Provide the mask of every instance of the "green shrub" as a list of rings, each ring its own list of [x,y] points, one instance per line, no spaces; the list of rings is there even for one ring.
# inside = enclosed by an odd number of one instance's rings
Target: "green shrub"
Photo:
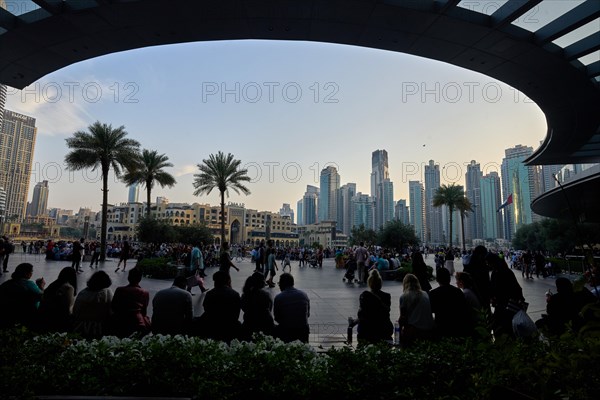
[[[177,276],[179,269],[178,271],[177,265],[173,264],[169,258],[145,258],[141,260],[137,263],[136,267],[141,269],[144,276],[155,279],[173,279]]]
[[[535,399],[583,399],[600,398],[600,342],[597,338],[578,338],[568,334],[558,340],[523,342],[499,338],[495,342],[474,340],[423,342],[409,350],[371,345],[354,349],[347,347],[318,352],[309,346],[298,343],[286,344],[269,337],[258,338],[252,343],[234,341],[230,344],[181,336],[147,336],[141,339],[121,339],[106,337],[100,340],[86,341],[64,334],[52,334],[34,337],[24,329],[0,331],[0,392],[2,396],[27,397],[42,395],[149,396],[188,396],[209,399],[283,398],[288,399],[326,398],[341,399],[489,399],[508,389]]]

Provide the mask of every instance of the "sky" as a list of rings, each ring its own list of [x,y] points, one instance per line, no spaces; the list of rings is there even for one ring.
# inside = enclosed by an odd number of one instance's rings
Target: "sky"
[[[467,165],[472,159],[480,163],[484,172],[498,171],[506,148],[521,144],[537,148],[547,132],[545,117],[537,106],[518,91],[490,77],[437,61],[394,52],[324,43],[246,40],[205,42],[152,47],[109,55],[78,63],[46,76],[22,91],[9,88],[6,108],[35,117],[38,129],[31,186],[44,179],[50,182],[49,207],[77,210],[81,207],[101,208],[101,184],[98,171],[69,172],[63,162],[68,150],[65,139],[96,121],[125,127],[130,137],[139,141],[142,147],[167,155],[175,167],[167,169],[178,181],[174,188],[155,188],[151,197],[165,196],[172,202],[193,202],[218,204],[217,193],[195,198],[192,182],[198,163],[216,151],[230,152],[242,162],[252,180],[248,185],[252,193],[248,196],[231,193],[227,201],[243,203],[249,208],[276,211],[286,202],[294,208],[309,184],[318,186],[320,170],[329,165],[337,166],[342,184],[354,182],[361,193],[370,193],[371,153],[379,148],[387,150],[395,200],[408,198],[408,180],[422,180],[423,166],[431,159],[440,164],[442,183],[463,183]],[[127,201],[127,187],[111,176],[109,202],[115,204]]]
[[[124,127],[143,147],[167,155],[174,166],[168,170],[178,179],[175,188],[155,188],[151,197],[164,196],[172,202],[219,203],[218,195],[194,197],[192,184],[198,163],[216,151],[231,152],[249,172],[251,196],[231,194],[227,201],[243,203],[249,208],[276,211],[286,202],[294,208],[309,184],[318,186],[320,170],[332,164],[337,167],[342,184],[353,182],[362,194],[370,191],[371,153],[379,148],[387,150],[395,200],[408,198],[408,180],[423,180],[423,167],[431,159],[440,165],[442,183],[464,184],[465,166],[473,159],[481,164],[483,172],[499,171],[505,149],[520,144],[537,148],[547,131],[546,118],[538,107],[522,93],[490,77],[441,62],[395,52],[326,43],[242,40],[201,42],[144,48],[108,55],[74,64],[48,75],[21,91],[9,88],[6,108],[37,118],[38,133],[29,196],[35,183],[46,179],[50,183],[49,207],[78,210],[80,206],[100,210],[101,184],[98,171],[67,171],[63,160],[68,151],[64,140],[96,121]],[[512,23],[532,32],[581,4],[584,0],[544,0]],[[600,17],[552,42],[563,47],[600,30]],[[457,6],[492,15],[507,0],[462,0]],[[111,175],[109,200],[113,205],[127,201],[127,187]],[[29,0],[12,0],[6,8],[17,16],[39,7]],[[579,59],[585,66],[600,59],[600,50]],[[140,199],[146,198],[142,188]]]

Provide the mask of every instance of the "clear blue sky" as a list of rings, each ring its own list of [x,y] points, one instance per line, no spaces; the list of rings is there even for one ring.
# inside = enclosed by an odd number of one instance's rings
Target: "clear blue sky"
[[[50,181],[49,206],[76,210],[83,205],[99,211],[101,199],[99,176],[90,172],[85,180],[81,171],[70,175],[64,168],[65,138],[97,120],[118,126],[124,125],[132,138],[139,140],[144,148],[155,149],[167,155],[174,165],[171,171],[179,183],[172,189],[155,188],[152,196],[166,196],[173,202],[219,203],[217,196],[195,198],[192,183],[197,163],[218,150],[232,153],[249,168],[251,196],[231,194],[230,201],[245,203],[248,208],[276,211],[285,203],[291,203],[294,209],[307,184],[318,185],[318,172],[329,163],[337,165],[343,183],[356,182],[358,191],[370,192],[371,152],[377,149],[387,149],[396,199],[407,198],[408,180],[422,179],[422,165],[432,159],[443,166],[442,182],[460,182],[464,181],[465,165],[473,159],[489,170],[498,170],[505,148],[520,144],[538,147],[546,132],[545,118],[537,106],[514,89],[489,77],[443,63],[404,54],[356,47],[318,43],[246,40],[183,44],[140,49],[106,56],[76,64],[46,76],[23,92],[11,90],[6,107],[37,118],[38,134],[31,187],[44,178]],[[127,190],[124,184],[114,181],[110,185],[109,202],[116,203],[127,201]]]

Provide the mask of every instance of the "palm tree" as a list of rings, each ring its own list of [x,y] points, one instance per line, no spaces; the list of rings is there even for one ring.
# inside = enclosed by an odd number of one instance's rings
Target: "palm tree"
[[[463,251],[466,250],[465,237],[464,220],[468,212],[473,212],[473,205],[467,197],[462,197],[464,198],[460,199],[456,206],[460,213],[461,220],[462,238],[462,243]]]
[[[449,245],[452,249],[452,236],[453,214],[465,197],[464,194],[464,190],[462,186],[453,184],[449,185],[444,184],[435,191],[432,204],[435,207],[447,206],[449,210],[449,227],[450,241]]]
[[[229,198],[229,188],[233,189],[238,194],[241,192],[246,195],[250,195],[250,190],[242,184],[251,180],[247,175],[247,169],[239,169],[241,162],[240,160],[235,160],[231,152],[227,155],[220,151],[218,153],[209,155],[209,158],[203,160],[202,164],[197,164],[200,172],[194,175],[194,180],[193,185],[195,189],[194,195],[198,196],[202,194],[209,195],[215,188],[219,190],[221,202],[221,246],[225,241],[225,193]]]
[[[111,166],[117,178],[121,176],[121,168],[130,168],[138,163],[140,143],[135,140],[127,138],[127,133],[124,126],[114,128],[110,125],[104,124],[98,121],[88,127],[87,131],[76,131],[72,137],[66,139],[67,145],[72,151],[65,156],[65,161],[69,170],[80,170],[90,168],[94,170],[101,168],[103,188],[101,234],[101,260],[105,260],[106,248],[108,194],[108,177]]]
[[[163,154],[158,154],[156,150],[151,150],[143,149],[139,164],[128,170],[122,180],[129,185],[138,184],[145,185],[147,193],[147,210],[146,214],[149,218],[151,213],[150,207],[151,205],[151,192],[156,182],[163,188],[166,186],[173,187],[176,183],[176,179],[162,168],[173,167],[172,163],[168,162],[168,157]]]

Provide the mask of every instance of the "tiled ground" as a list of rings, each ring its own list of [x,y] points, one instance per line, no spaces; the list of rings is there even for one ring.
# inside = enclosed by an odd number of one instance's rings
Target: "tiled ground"
[[[309,320],[311,327],[311,343],[317,346],[321,345],[325,348],[343,345],[346,340],[348,316],[355,316],[358,308],[358,299],[365,286],[343,283],[342,278],[345,270],[335,269],[333,259],[325,259],[321,270],[307,267],[299,268],[296,262],[292,262],[292,273],[295,278],[297,288],[306,291],[311,301],[311,315]],[[71,264],[66,262],[47,261],[41,256],[16,253],[9,257],[9,274],[3,274],[0,278],[0,284],[8,279],[15,266],[22,262],[30,262],[35,265],[33,279],[43,276],[48,284],[56,278],[60,269]],[[545,293],[549,288],[556,292],[553,278],[526,280],[522,279],[520,271],[516,271],[517,279],[523,288],[526,300],[530,303],[529,314],[534,321],[545,311]],[[254,265],[248,261],[236,262],[241,272],[232,271],[232,287],[240,293],[244,282],[254,269]],[[392,321],[399,317],[399,298],[402,292],[401,282],[384,281],[384,290],[392,294]],[[106,270],[113,280],[113,288],[127,284],[127,274],[122,272],[115,273],[116,261],[110,259],[99,267]],[[158,290],[170,286],[170,281],[143,279],[142,286],[153,296]],[[78,284],[80,288],[84,287],[86,281],[94,270],[83,264],[84,273],[80,274]],[[195,314],[201,313],[201,297],[198,288],[194,288]],[[206,280],[208,288],[212,286],[211,273],[216,269],[208,269],[209,276]],[[269,289],[274,296],[279,292],[278,288]],[[426,262],[434,264],[431,256]],[[462,265],[456,269],[462,271]]]

